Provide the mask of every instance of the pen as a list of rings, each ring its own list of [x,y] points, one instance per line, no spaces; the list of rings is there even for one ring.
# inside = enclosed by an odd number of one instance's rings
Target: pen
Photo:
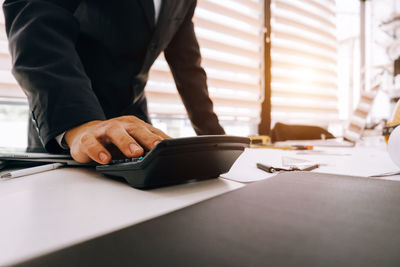
[[[27,168],[19,170],[13,171],[0,175],[0,178],[15,178],[28,175],[34,174],[51,170],[59,168],[65,165],[64,163],[51,163],[53,164],[48,164],[35,167]]]
[[[251,145],[250,148],[262,148],[273,149],[290,150],[313,150],[313,146],[311,145],[299,145],[287,146],[283,146],[265,145]]]
[[[274,173],[278,171],[310,171],[315,169],[319,167],[319,164],[315,164],[304,168],[303,169],[296,167],[292,167],[288,169],[283,168],[279,168],[266,165],[259,163],[256,164],[257,168],[258,168],[269,173]]]

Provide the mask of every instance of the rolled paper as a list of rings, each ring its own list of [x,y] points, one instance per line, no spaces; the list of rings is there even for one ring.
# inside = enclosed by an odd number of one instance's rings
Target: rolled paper
[[[395,124],[399,124],[400,122],[400,101],[398,101],[393,112],[391,122]]]
[[[393,162],[400,168],[400,126],[398,127],[396,127],[389,137],[388,150],[390,156]]]
[[[390,120],[387,124],[387,126],[394,126],[398,124],[400,124],[400,100],[399,100],[396,105],[393,112],[392,116]],[[389,136],[385,136],[386,143],[388,140]]]

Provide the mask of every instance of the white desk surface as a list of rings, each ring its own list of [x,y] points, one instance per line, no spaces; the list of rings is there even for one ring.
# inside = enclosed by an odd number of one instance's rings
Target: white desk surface
[[[138,190],[119,182],[107,178],[93,170],[79,168],[59,169],[25,177],[5,180],[0,180],[0,266],[12,264],[96,237],[161,215],[241,187],[241,183],[220,179],[216,179],[146,191]]]
[[[137,190],[125,184],[107,178],[93,170],[78,168],[74,169],[60,169],[20,178],[5,180],[0,180],[0,266],[15,263],[72,245],[158,216],[244,186],[244,184],[224,179],[217,179],[147,191]],[[340,153],[351,154],[346,156],[324,155],[299,155],[297,151],[287,151],[267,149],[251,149],[246,151],[236,164],[237,175],[241,176],[268,177],[265,172],[258,170],[255,166],[256,161],[274,166],[282,163],[282,156],[312,160],[327,164],[314,171],[347,175],[364,176],[399,170],[391,161],[383,144],[371,146],[360,146],[353,148],[317,148],[332,153]],[[400,176],[394,176],[385,179],[400,180]]]

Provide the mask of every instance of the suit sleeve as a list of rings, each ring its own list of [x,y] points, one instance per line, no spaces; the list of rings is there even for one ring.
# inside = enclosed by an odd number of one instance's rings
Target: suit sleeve
[[[196,5],[196,1],[193,1],[193,4],[177,32],[164,52],[174,78],[176,85],[194,129],[198,135],[215,134],[225,134],[224,130],[219,123],[218,119],[213,110],[213,103],[208,94],[207,77],[205,72],[201,65],[201,56],[199,47],[195,33],[192,19]]]
[[[9,40],[9,47],[12,58],[13,68],[13,74],[27,96],[33,121],[43,145],[48,151],[53,152],[58,148],[55,137],[61,133],[73,127],[92,120],[104,120],[105,116],[97,98],[91,87],[91,83],[85,72],[75,47],[79,32],[79,24],[73,15],[81,0],[7,0],[2,4],[5,17],[6,32]]]

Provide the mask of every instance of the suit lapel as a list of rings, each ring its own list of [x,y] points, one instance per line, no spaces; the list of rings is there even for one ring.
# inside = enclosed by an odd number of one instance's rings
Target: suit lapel
[[[161,8],[159,16],[157,26],[156,24],[155,39],[161,33],[164,28],[164,27],[168,26],[168,19],[170,18],[170,14],[172,10],[173,5],[172,4],[172,0],[162,0]]]
[[[151,29],[154,29],[155,25],[155,11],[154,4],[153,0],[139,0],[145,14],[146,19]]]
[[[174,0],[162,0],[162,3],[160,12],[157,25],[154,30],[153,36],[148,50],[147,51],[146,55],[142,69],[143,72],[146,72],[154,61],[154,51],[152,51],[152,46],[157,47],[160,45],[160,40],[162,39],[162,35],[169,31],[165,30],[168,28],[169,24],[169,20],[172,12],[174,8]],[[141,0],[144,1],[150,1],[148,0]]]

